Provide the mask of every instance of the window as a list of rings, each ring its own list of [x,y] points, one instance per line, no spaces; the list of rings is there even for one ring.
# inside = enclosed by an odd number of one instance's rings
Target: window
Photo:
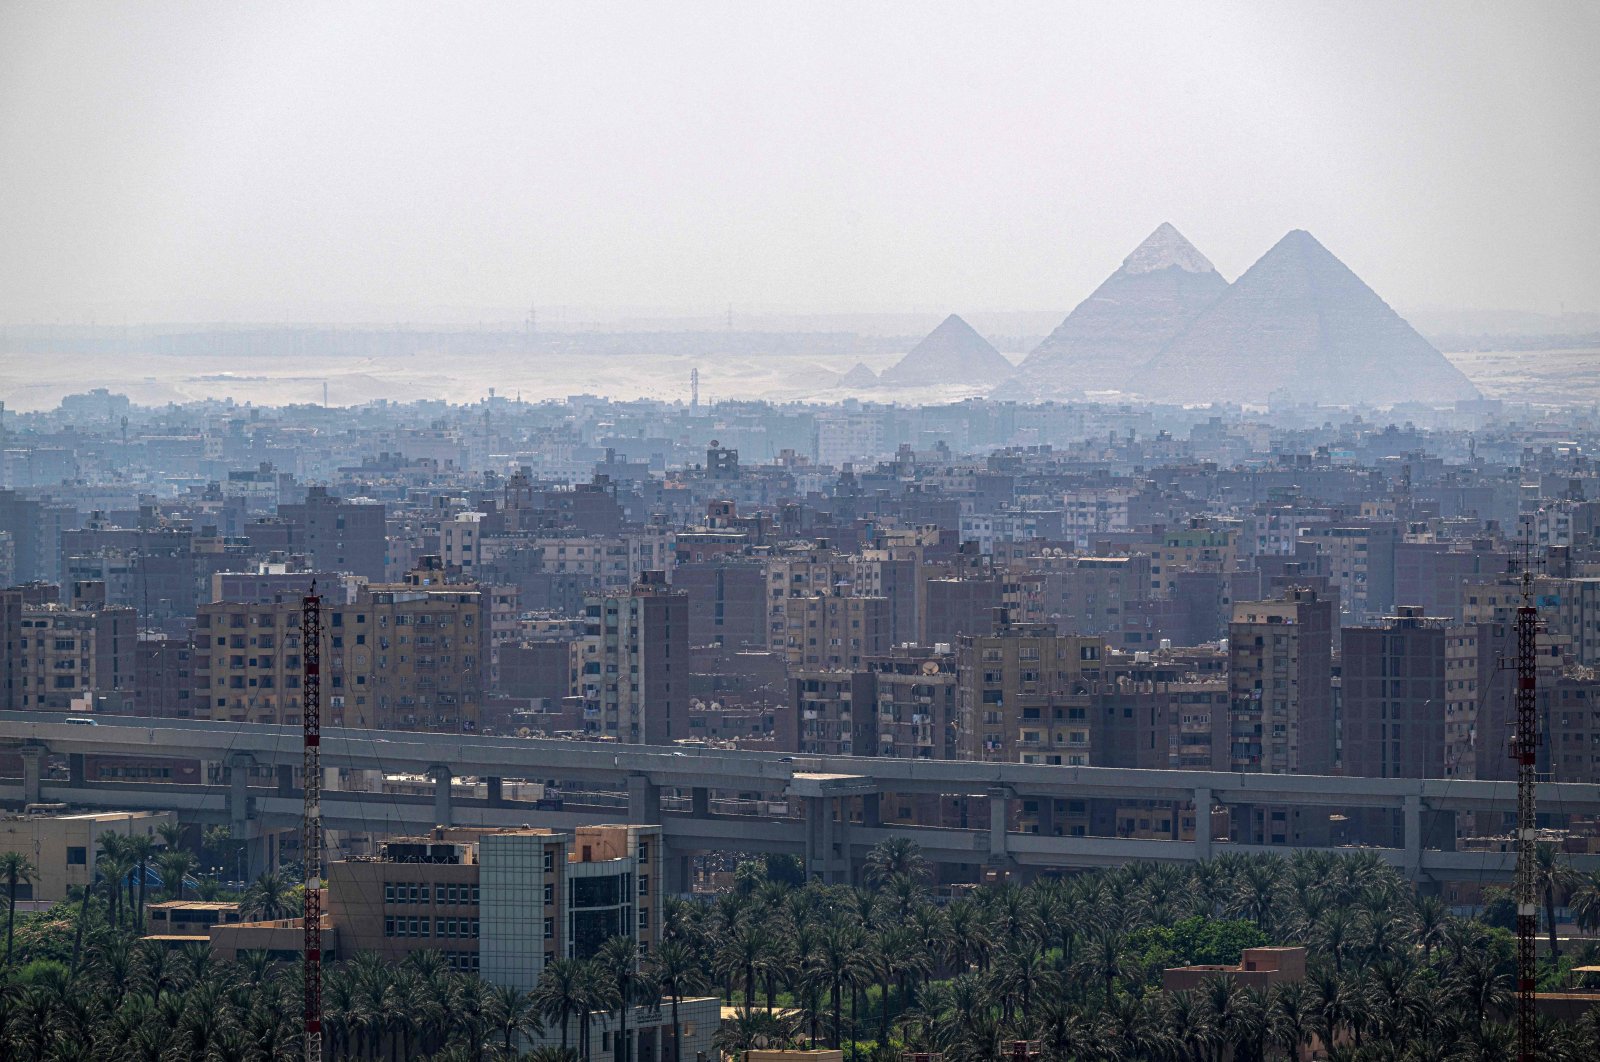
[[[554,888],[553,884],[545,884],[543,888],[543,901],[546,906],[554,905]]]
[[[68,865],[86,865],[87,861],[87,849],[83,846],[68,846],[66,852],[66,861]]]
[[[544,921],[543,935],[544,939],[554,939],[555,934],[554,929],[555,922],[554,918],[546,917]]]
[[[385,883],[385,893],[384,897],[385,903],[391,904],[396,901],[396,886],[392,883]]]

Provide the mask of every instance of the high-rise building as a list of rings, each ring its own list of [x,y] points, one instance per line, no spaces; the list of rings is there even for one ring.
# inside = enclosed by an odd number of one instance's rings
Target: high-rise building
[[[860,669],[867,658],[887,652],[891,644],[889,636],[889,601],[882,597],[817,593],[813,596],[791,597],[783,599],[787,637],[783,649],[791,667],[811,669]]]
[[[1470,746],[1480,687],[1482,660],[1478,627],[1452,624],[1447,618],[1425,616],[1421,606],[1401,605],[1383,626],[1347,627],[1341,633],[1342,686],[1341,739],[1343,774],[1367,777],[1433,778],[1471,776]]]
[[[686,595],[667,586],[663,572],[647,572],[628,592],[591,597],[585,603],[585,624],[579,681],[584,702],[584,727],[601,736],[628,743],[667,744],[689,735],[687,715],[690,690],[688,603]]]
[[[360,575],[376,583],[384,580],[387,540],[384,505],[378,502],[346,500],[330,495],[325,487],[313,486],[308,489],[304,503],[278,505],[278,518],[291,526],[294,551],[306,553],[312,568]]]
[[[474,586],[379,585],[365,588],[353,604],[323,604],[324,717],[326,725],[455,731],[476,729],[488,673],[489,615],[483,594]],[[301,597],[295,594],[268,603],[223,601],[201,605],[197,618],[194,675],[197,710],[212,718],[298,725],[301,707]]]
[[[1054,625],[1002,623],[990,634],[963,636],[957,646],[957,702],[963,758],[995,761],[1068,765],[1089,765],[1091,748],[1088,697],[1090,684],[1099,681],[1105,646],[1100,636],[1060,635]]]
[[[103,583],[77,583],[69,604],[22,605],[14,650],[10,654],[14,697],[16,707],[26,710],[70,710],[75,703],[106,697],[132,702],[135,694],[137,615],[133,608],[105,605]]]
[[[1271,773],[1331,773],[1337,756],[1332,694],[1332,603],[1308,588],[1291,588],[1277,600],[1235,603],[1229,630],[1232,770]]]

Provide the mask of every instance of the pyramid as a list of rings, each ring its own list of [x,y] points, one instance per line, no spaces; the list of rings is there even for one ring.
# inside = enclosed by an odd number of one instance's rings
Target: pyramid
[[[879,377],[871,368],[858,361],[848,372],[842,374],[834,386],[841,388],[854,389],[874,387],[879,385]]]
[[[958,315],[951,314],[897,363],[878,377],[882,384],[901,387],[942,385],[965,383],[988,386],[1006,377],[1012,370],[1012,364]]]
[[[1227,289],[1227,283],[1208,261],[1171,223],[1163,223],[1021,363],[1015,375],[994,392],[993,397],[1025,401],[1062,397],[1088,390],[1130,390],[1135,383],[1133,372],[1159,352]]]
[[[1265,403],[1272,396],[1331,405],[1391,405],[1398,402],[1446,403],[1479,396],[1471,382],[1347,267],[1305,230],[1289,232],[1183,332],[1137,373],[1135,391],[1155,400],[1196,403],[1211,401]]]

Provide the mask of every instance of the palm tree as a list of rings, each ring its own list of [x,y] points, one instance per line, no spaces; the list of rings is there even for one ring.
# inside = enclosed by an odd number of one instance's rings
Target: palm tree
[[[570,1039],[569,1032],[571,1019],[583,1010],[584,972],[582,961],[571,959],[556,959],[546,964],[532,994],[539,1012],[546,1021],[558,1023],[561,1030],[561,1047],[564,1052],[569,1046]]]
[[[163,845],[170,850],[180,848],[185,828],[181,824],[175,821],[160,823],[156,828],[156,833],[160,838]]]
[[[1288,1055],[1290,1062],[1299,1062],[1301,1049],[1311,1034],[1308,1010],[1308,996],[1304,982],[1290,982],[1274,986],[1270,994],[1267,1015],[1268,1036]]]
[[[1562,860],[1555,845],[1550,843],[1541,843],[1536,846],[1535,881],[1537,890],[1542,899],[1548,932],[1552,963],[1560,960],[1556,921],[1556,899],[1559,892],[1569,889],[1579,881],[1577,874],[1570,865]]]
[[[656,982],[669,997],[672,1047],[672,1053],[668,1062],[681,1062],[681,1024],[679,1020],[679,1004],[685,993],[702,990],[704,986],[701,963],[693,950],[681,941],[670,939],[659,946],[651,956],[649,962],[650,970]]]
[[[1089,938],[1086,961],[1103,986],[1103,1001],[1108,1004],[1113,997],[1114,983],[1117,977],[1124,973],[1126,966],[1122,955],[1125,939],[1120,931],[1111,927],[1101,926],[1095,929]]]
[[[293,890],[289,883],[275,871],[266,871],[247,888],[241,900],[241,906],[257,918],[268,921],[290,917],[294,913]]]
[[[21,884],[31,883],[37,870],[30,860],[17,851],[0,852],[0,880],[4,881],[7,893],[7,913],[5,966],[10,967],[12,956],[15,915],[18,888]]]
[[[124,843],[124,850],[134,863],[136,874],[135,883],[137,890],[137,899],[135,905],[135,924],[142,933],[144,929],[144,913],[147,871],[149,863],[156,850],[155,842],[150,836],[140,835],[130,835]]]
[[[185,880],[194,868],[195,861],[193,855],[187,851],[179,849],[170,849],[159,853],[156,857],[157,868],[162,881],[163,892],[171,899],[182,899]]]
[[[1425,965],[1431,963],[1432,949],[1445,940],[1445,931],[1451,920],[1449,909],[1438,896],[1419,895],[1415,901],[1413,926],[1415,943],[1423,949],[1423,961]]]
[[[895,877],[904,877],[917,881],[927,877],[929,865],[916,842],[903,838],[892,838],[878,843],[867,855],[864,866],[864,876],[867,884],[881,888]]]
[[[596,962],[590,960],[581,962],[580,973],[579,1052],[584,1062],[589,1062],[591,1055],[591,1032],[592,1018],[596,1015],[605,1015],[620,1006],[620,998],[614,983],[605,970]]]
[[[1591,932],[1600,928],[1600,871],[1593,871],[1579,879],[1569,901],[1569,905],[1576,923],[1581,929]]]
[[[780,1048],[788,1046],[793,1039],[794,1029],[791,1021],[779,1013],[767,1011],[755,1011],[745,1008],[738,1011],[731,1021],[722,1022],[713,1038],[713,1043],[723,1057],[739,1058],[753,1048]]]
[[[862,962],[875,978],[880,988],[880,1023],[878,1041],[880,1051],[886,1051],[888,1044],[890,993],[892,985],[899,984],[903,989],[910,975],[927,960],[913,933],[908,927],[897,925],[885,929],[870,940]],[[901,998],[902,1009],[908,1004],[906,993],[902,989]]]
[[[601,946],[594,960],[601,973],[609,980],[615,994],[619,1019],[619,1029],[613,1056],[616,1062],[630,1062],[631,1051],[628,1036],[628,1018],[635,1003],[651,998],[654,987],[647,968],[641,968],[638,942],[630,936],[618,935],[610,938]]]
[[[747,919],[735,926],[714,958],[714,967],[730,984],[742,975],[744,990],[744,1005],[747,1010],[754,1008],[757,974],[769,966],[774,939],[760,923]]]
[[[831,1029],[830,1046],[837,1050],[842,1042],[842,993],[845,985],[854,983],[862,968],[862,944],[860,931],[848,926],[834,924],[823,934],[812,957],[816,971],[828,988],[830,997]]]

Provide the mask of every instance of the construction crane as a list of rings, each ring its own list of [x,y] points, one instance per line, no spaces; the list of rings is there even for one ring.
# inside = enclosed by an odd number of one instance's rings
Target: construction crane
[[[302,598],[301,631],[303,753],[303,787],[302,856],[305,870],[303,916],[303,996],[304,1026],[303,1041],[305,1062],[322,1062],[322,969],[321,928],[323,873],[323,835],[320,804],[321,785],[320,748],[321,697],[320,653],[322,629],[321,602],[313,582],[310,593]]]

